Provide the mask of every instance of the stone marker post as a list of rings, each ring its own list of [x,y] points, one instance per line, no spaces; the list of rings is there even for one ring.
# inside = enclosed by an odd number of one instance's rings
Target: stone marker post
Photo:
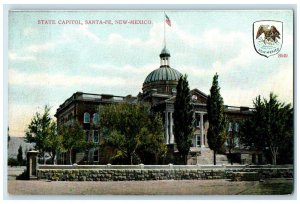
[[[38,151],[37,151],[31,150],[33,151],[28,151],[27,154],[27,179],[37,179],[37,166],[38,162],[37,159]]]

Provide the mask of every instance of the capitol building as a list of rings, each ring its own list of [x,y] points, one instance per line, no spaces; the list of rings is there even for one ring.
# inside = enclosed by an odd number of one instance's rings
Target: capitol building
[[[94,126],[99,120],[99,107],[107,104],[111,104],[123,102],[130,103],[136,103],[138,102],[150,104],[153,111],[161,113],[163,119],[164,127],[165,144],[168,146],[168,152],[172,154],[176,154],[176,142],[174,138],[173,128],[174,124],[173,120],[174,106],[176,95],[176,89],[179,79],[182,75],[179,70],[172,68],[170,64],[170,60],[171,54],[165,46],[159,55],[160,59],[160,66],[147,75],[142,86],[142,92],[136,95],[120,96],[97,93],[89,93],[77,92],[60,105],[56,112],[55,116],[57,120],[58,127],[75,119],[80,122],[84,129],[86,134],[86,139],[95,143],[99,143],[100,139],[100,131]],[[213,164],[213,152],[209,148],[207,140],[207,131],[209,126],[206,107],[207,99],[207,94],[196,88],[190,91],[191,95],[195,122],[195,129],[192,140],[192,145],[188,159],[188,164]],[[248,107],[240,107],[225,105],[225,112],[229,125],[228,131],[232,131],[233,127],[237,133],[239,130],[239,122],[249,117],[252,113],[252,109]],[[237,135],[235,139],[236,147],[232,150],[236,163],[262,163],[262,155],[243,148]],[[73,163],[83,163],[106,164],[105,155],[97,148],[89,150],[88,155],[78,151],[72,153]],[[226,153],[217,156],[217,163],[228,163]],[[60,155],[59,163],[68,164],[68,152]]]

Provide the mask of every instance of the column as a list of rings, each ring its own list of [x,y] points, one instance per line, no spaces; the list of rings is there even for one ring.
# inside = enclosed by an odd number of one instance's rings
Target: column
[[[195,147],[197,147],[197,134],[194,134],[194,139],[193,137],[192,145]],[[197,121],[196,120],[196,113],[194,110],[193,112],[193,121]],[[196,122],[194,122],[193,125],[193,126],[197,126]]]
[[[174,144],[174,140],[173,129],[173,112],[170,112],[170,144]]]
[[[168,113],[169,112],[165,111],[165,130],[166,144],[169,144],[169,139],[168,124]]]
[[[204,113],[200,113],[200,123],[201,133],[200,131],[201,137],[201,147],[204,147],[204,133],[203,135],[204,130],[203,125],[204,127],[203,121],[203,117]]]

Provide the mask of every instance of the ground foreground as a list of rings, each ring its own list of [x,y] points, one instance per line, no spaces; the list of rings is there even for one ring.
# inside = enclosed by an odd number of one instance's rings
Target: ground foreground
[[[77,182],[57,181],[35,180],[28,181],[24,180],[12,180],[8,179],[8,193],[14,195],[282,195],[291,194],[293,191],[293,180],[275,179],[262,182],[254,181],[256,182],[232,182],[224,179],[214,180],[174,180],[152,181],[126,181],[104,182],[94,182],[96,181]]]

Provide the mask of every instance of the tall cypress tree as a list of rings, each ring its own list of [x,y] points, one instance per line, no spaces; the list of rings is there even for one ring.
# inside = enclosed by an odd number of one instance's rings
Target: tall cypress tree
[[[208,115],[209,127],[207,135],[209,147],[213,150],[214,154],[214,165],[216,165],[216,152],[221,148],[224,143],[226,138],[225,133],[226,129],[226,125],[224,113],[224,108],[223,99],[220,94],[220,88],[218,84],[218,77],[217,73],[213,76],[213,81],[212,86],[210,90],[210,95],[208,96],[207,103],[207,109]]]
[[[183,158],[186,165],[187,161],[187,156],[189,152],[192,143],[191,141],[191,137],[193,132],[193,128],[192,124],[193,120],[193,114],[190,93],[190,91],[187,79],[187,75],[185,75],[180,77],[177,87],[177,92],[176,99],[174,105],[174,135],[176,142],[178,151],[179,151],[181,158]]]
[[[21,144],[18,149],[17,159],[18,163],[18,165],[21,165],[19,166],[23,165],[23,152]]]

